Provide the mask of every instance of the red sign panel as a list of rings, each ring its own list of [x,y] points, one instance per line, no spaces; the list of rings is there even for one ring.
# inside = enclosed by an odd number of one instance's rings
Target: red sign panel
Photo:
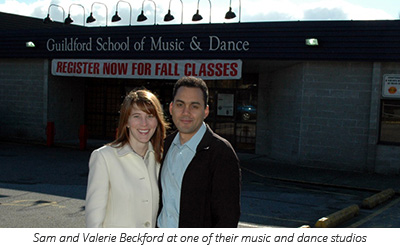
[[[200,77],[205,80],[240,79],[242,74],[242,60],[102,60],[80,59],[54,59],[52,62],[52,75],[57,76],[91,77],[112,78],[126,78],[149,79],[178,79],[183,76],[193,76]]]

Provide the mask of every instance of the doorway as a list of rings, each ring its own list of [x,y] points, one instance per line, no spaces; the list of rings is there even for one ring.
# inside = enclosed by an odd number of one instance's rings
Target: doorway
[[[209,88],[209,101],[210,111],[209,115],[205,120],[216,133],[227,139],[238,152],[242,152],[255,153],[257,112],[257,91],[258,75],[244,75],[242,80],[220,80],[206,81]],[[126,94],[133,89],[138,88],[145,88],[156,94],[159,99],[164,110],[166,118],[171,124],[171,132],[175,130],[169,112],[169,104],[172,100],[172,91],[176,80],[153,80],[97,79],[89,79],[86,81],[85,102],[85,123],[88,129],[88,138],[111,141],[115,139],[116,131],[118,124],[120,106]]]
[[[210,113],[206,121],[216,133],[227,139],[238,152],[255,153],[257,113],[257,92],[258,75],[246,75],[242,80],[230,81],[220,81],[208,82],[210,97],[209,103],[210,107]]]

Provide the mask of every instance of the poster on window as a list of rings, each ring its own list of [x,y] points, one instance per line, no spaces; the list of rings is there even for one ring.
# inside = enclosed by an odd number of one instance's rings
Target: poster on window
[[[390,98],[400,98],[400,74],[385,74],[383,78],[382,95],[383,97]]]
[[[218,94],[217,111],[217,115],[220,116],[233,116],[234,106],[234,94]]]

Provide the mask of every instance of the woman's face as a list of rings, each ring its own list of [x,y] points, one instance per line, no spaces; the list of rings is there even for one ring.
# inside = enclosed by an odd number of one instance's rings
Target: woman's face
[[[140,109],[135,105],[134,105],[131,111],[130,115],[128,119],[127,126],[129,130],[129,138],[131,143],[136,144],[147,144],[150,140],[156,130],[158,123],[156,116],[152,115],[153,114],[148,114]]]

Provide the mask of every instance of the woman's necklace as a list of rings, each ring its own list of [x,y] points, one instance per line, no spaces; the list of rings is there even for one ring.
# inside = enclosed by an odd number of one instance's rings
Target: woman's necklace
[[[139,156],[143,159],[144,159],[145,154],[147,151],[148,150],[143,151],[145,152],[143,155],[138,153],[139,152],[135,151],[133,147],[132,146],[131,144],[130,146],[133,152]]]

